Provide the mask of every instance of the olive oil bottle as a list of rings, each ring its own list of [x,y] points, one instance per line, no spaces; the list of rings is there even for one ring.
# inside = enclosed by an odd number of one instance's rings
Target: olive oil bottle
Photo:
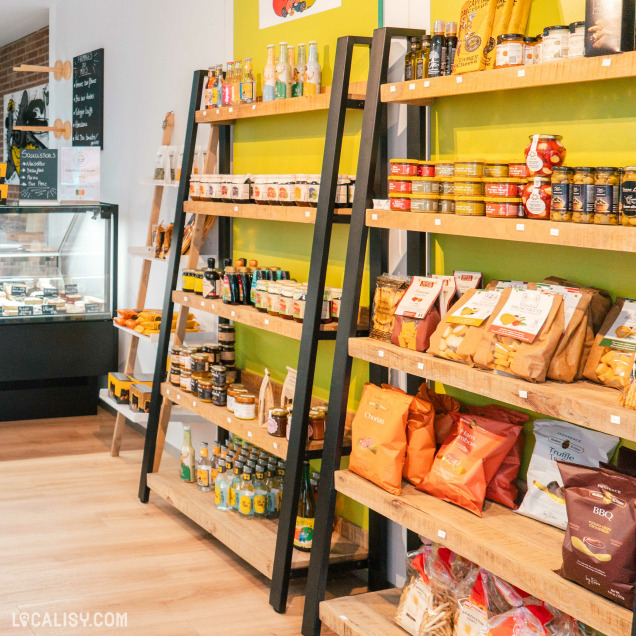
[[[417,52],[415,67],[415,79],[423,79],[428,77],[430,51],[431,47],[431,35],[424,34],[421,39],[420,45]]]
[[[410,48],[405,55],[404,70],[404,81],[410,81],[415,79],[415,75],[416,63],[419,46],[419,37],[410,37],[409,42]]]

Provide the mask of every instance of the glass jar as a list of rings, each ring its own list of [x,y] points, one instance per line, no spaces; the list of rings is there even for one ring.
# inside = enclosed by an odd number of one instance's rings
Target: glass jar
[[[394,176],[415,177],[418,175],[418,168],[419,162],[418,160],[402,159],[390,159],[390,175]]]
[[[307,287],[300,287],[293,292],[293,317],[294,321],[299,323],[303,323],[306,304],[306,297]]]
[[[569,34],[571,29],[566,25],[558,25],[545,28],[543,33],[542,56],[542,62],[548,62],[562,59],[568,57]]]
[[[485,197],[485,209],[487,217],[496,218],[514,218],[523,217],[523,206],[521,198],[505,197]]]
[[[481,180],[466,180],[456,177],[454,184],[454,194],[458,196],[484,196],[484,182]]]
[[[220,363],[220,353],[221,349],[219,344],[205,344],[203,347],[203,353],[208,354],[209,362],[210,366],[217,365]]]
[[[191,375],[191,391],[194,395],[198,395],[198,385],[199,381],[210,381],[209,374],[198,373],[192,372]]]
[[[536,50],[538,42],[536,37],[529,36],[524,38],[524,65],[532,65],[536,63]]]
[[[232,175],[224,175],[221,181],[220,186],[221,198],[221,202],[228,203],[232,201]]]
[[[485,204],[484,197],[459,197],[455,197],[455,214],[459,215],[478,216],[485,216]]]
[[[572,193],[572,221],[576,223],[593,223],[594,213],[595,169],[591,167],[576,167],[573,178]]]
[[[348,206],[348,191],[349,179],[343,175],[339,175],[338,177],[336,190],[335,205],[336,208],[344,208]]]
[[[235,357],[236,356],[234,346],[232,345],[221,345],[221,350],[220,354],[221,358],[221,363],[224,367],[228,365],[233,366],[236,360]]]
[[[227,402],[226,406],[228,411],[233,412],[235,404],[235,398],[237,394],[244,393],[248,393],[248,390],[241,384],[232,384],[227,387]]]
[[[619,189],[620,181],[618,168],[612,167],[600,167],[596,169],[595,177],[594,200],[594,223],[605,225],[618,225]]]
[[[211,201],[211,179],[212,175],[203,174],[205,175],[200,175],[200,201]]]
[[[438,195],[441,188],[441,182],[433,177],[415,177],[412,182],[412,194],[431,194]]]
[[[413,182],[411,177],[389,177],[388,183],[389,193],[391,194],[395,193],[400,194],[412,194],[412,186]]]
[[[242,392],[235,395],[234,415],[237,419],[246,420],[253,420],[256,416],[256,396],[250,393]]]
[[[543,62],[543,33],[536,35],[537,43],[535,51],[535,64],[539,64]]]
[[[178,345],[172,345],[170,352],[170,361],[172,366],[181,367],[182,361],[181,362],[182,347]]]
[[[192,368],[192,361],[191,356],[194,352],[188,347],[182,347],[181,352],[181,365],[180,363],[181,368],[190,372],[191,372]]]
[[[438,212],[444,214],[455,214],[455,201],[453,197],[449,197],[442,195],[439,200],[438,207]]]
[[[436,213],[438,211],[439,203],[438,195],[434,194],[423,194],[419,195],[412,195],[411,200],[411,211],[416,212]]]
[[[435,177],[453,177],[455,174],[455,165],[451,162],[444,161],[435,162]]]
[[[293,320],[293,295],[294,287],[290,285],[280,285],[279,304],[279,315],[282,319],[289,320]]]
[[[308,438],[314,440],[324,440],[325,426],[325,414],[322,412],[315,409],[310,409],[308,417],[309,422],[308,425]]]
[[[572,220],[572,209],[574,174],[574,168],[559,166],[553,169],[551,181],[552,185],[552,195],[550,217],[552,221],[568,222]]]
[[[261,205],[267,205],[266,188],[265,186],[266,182],[266,178],[264,175],[254,176],[253,180],[252,195],[254,200],[256,204]]]
[[[454,195],[454,177],[436,177],[440,184],[440,196]]]
[[[526,179],[529,175],[527,167],[524,161],[523,163],[508,163],[509,173],[509,177],[514,178],[519,178]]]
[[[190,293],[194,292],[195,284],[195,270],[189,269],[185,269],[182,273],[182,291]]]
[[[233,344],[235,341],[235,330],[234,326],[226,324],[222,324],[218,326],[218,337],[220,345],[225,344]]]
[[[561,141],[563,137],[559,135],[538,134],[529,136],[530,142],[525,150],[526,164],[529,176],[542,176],[551,175],[553,167],[563,165],[566,157],[566,150]]]
[[[226,383],[226,369],[224,365],[219,364],[217,365],[212,365],[209,371],[211,375],[211,380],[214,384],[219,385]]]
[[[411,195],[405,195],[389,194],[390,206],[391,211],[410,211],[411,207]]]
[[[172,365],[170,369],[170,382],[173,386],[180,387],[180,379],[181,371],[180,366]]]
[[[281,202],[279,198],[279,186],[281,181],[280,176],[276,175],[275,176],[271,176],[266,185],[267,185],[266,191],[267,193],[267,203],[270,205],[280,205]]]
[[[318,203],[320,188],[321,175],[308,175],[307,190],[307,204],[311,207],[317,207]]]
[[[497,162],[498,163],[486,163],[484,169],[484,177],[489,178],[504,178],[509,177],[509,164]]]
[[[332,321],[334,322],[338,322],[340,313],[341,305],[342,289],[336,288],[331,288],[329,294],[329,298]]]
[[[280,298],[280,285],[270,284],[268,288],[267,297],[267,313],[272,316],[279,316]]]
[[[232,180],[231,198],[234,203],[245,204],[249,202],[251,195],[251,181],[248,175],[233,175]]]
[[[485,162],[483,161],[462,161],[454,163],[454,177],[484,177]]]
[[[199,380],[197,390],[198,397],[201,402],[210,403],[212,402],[212,389],[213,385],[210,380]]]
[[[210,199],[215,202],[219,202],[222,200],[221,187],[222,175],[208,175],[209,181]]]
[[[267,300],[269,281],[263,279],[259,279],[256,286],[255,290],[254,303],[255,308],[260,312],[265,313],[267,312]]]
[[[522,197],[527,217],[531,219],[550,219],[551,193],[551,178],[546,176],[544,177],[535,177],[529,180],[523,191]]]
[[[209,371],[209,358],[208,354],[202,353],[196,353],[191,355],[192,364],[192,371],[196,373],[205,373]]]
[[[287,427],[288,413],[286,409],[276,408],[271,410],[267,422],[269,434],[275,437],[285,437]]]
[[[203,295],[203,279],[205,272],[202,270],[194,270],[194,288],[193,292],[198,295]]]
[[[227,398],[227,392],[226,385],[214,385],[213,383],[211,391],[211,402],[216,406],[226,406]]]
[[[417,177],[435,177],[435,163],[430,161],[418,161],[418,168]]]
[[[235,383],[238,377],[238,371],[234,365],[224,365],[226,372],[226,381],[228,385]]]
[[[579,21],[569,24],[569,30],[568,57],[571,58],[575,58],[584,57],[585,51],[585,21]]]
[[[495,68],[506,68],[524,65],[524,34],[502,34],[497,37],[496,53],[495,58]]]
[[[186,392],[191,392],[191,372],[184,369],[182,369],[180,375],[180,389]]]
[[[508,177],[506,178],[493,178],[486,179],[484,186],[484,192],[486,197],[517,197],[519,193],[519,184],[525,185],[525,180],[516,179]]]
[[[636,166],[629,166],[624,168],[622,176],[620,210],[621,208],[621,221],[622,225],[636,227]]]
[[[200,186],[201,180],[200,175],[194,175],[194,174],[190,176],[189,183],[189,187],[190,199],[194,201],[201,201],[200,192]]]

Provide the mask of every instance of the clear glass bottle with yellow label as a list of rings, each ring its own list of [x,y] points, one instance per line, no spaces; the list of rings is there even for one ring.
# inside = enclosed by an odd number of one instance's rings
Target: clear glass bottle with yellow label
[[[268,508],[268,492],[265,480],[265,467],[262,463],[258,463],[255,470],[255,477],[253,481],[254,493],[254,501],[253,505],[255,517],[264,518],[266,517]]]
[[[239,515],[244,518],[250,518],[254,517],[254,508],[255,490],[252,478],[253,469],[249,466],[245,466],[242,474],[238,494],[239,499],[238,506]]]

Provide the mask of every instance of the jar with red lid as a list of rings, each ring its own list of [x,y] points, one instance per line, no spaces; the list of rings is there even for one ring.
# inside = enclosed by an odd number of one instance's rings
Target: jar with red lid
[[[485,202],[486,216],[493,218],[516,218],[524,216],[522,198],[504,197],[486,197]]]
[[[417,177],[435,177],[435,165],[433,162],[425,161],[418,161],[418,168]]]
[[[550,219],[550,213],[552,192],[551,177],[536,177],[529,179],[523,191],[522,197],[527,217],[533,219]]]
[[[389,196],[390,200],[390,209],[393,211],[411,211],[411,195],[394,194]]]
[[[509,171],[509,177],[515,178],[519,178],[526,179],[529,175],[528,170],[525,162],[521,163],[508,163]]]
[[[561,141],[563,136],[557,135],[551,135],[539,134],[530,136],[530,144],[525,148],[526,165],[530,176],[542,176],[551,175],[553,167],[564,165],[566,154],[566,150]]]
[[[395,176],[418,176],[419,160],[401,159],[390,159],[390,175]]]
[[[390,194],[394,193],[403,194],[411,194],[412,190],[412,184],[411,177],[394,176],[389,178],[388,182]]]

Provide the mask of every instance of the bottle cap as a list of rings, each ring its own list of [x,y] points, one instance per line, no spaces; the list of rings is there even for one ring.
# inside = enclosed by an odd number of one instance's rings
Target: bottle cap
[[[457,22],[450,22],[446,23],[446,35],[454,36],[456,35],[458,30],[458,26]]]
[[[208,267],[210,269],[214,269],[215,267],[216,261],[214,257],[211,257],[207,259]]]
[[[445,21],[439,20],[438,20],[434,22],[434,32],[437,33],[444,33],[446,24]]]

